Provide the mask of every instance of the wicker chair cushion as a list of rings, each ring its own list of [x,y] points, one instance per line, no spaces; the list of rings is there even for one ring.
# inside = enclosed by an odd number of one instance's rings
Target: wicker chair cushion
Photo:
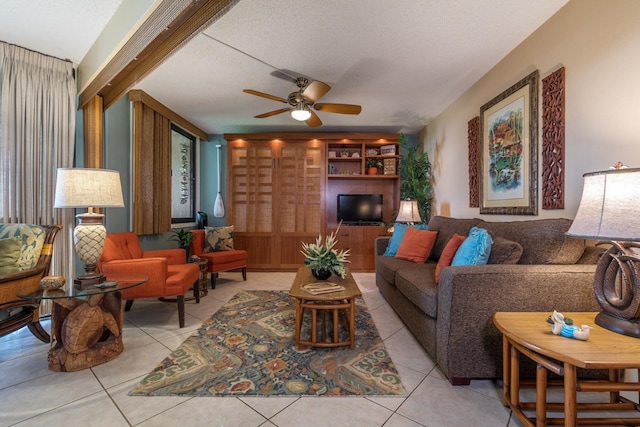
[[[30,224],[0,224],[0,239],[4,239],[14,237],[22,237],[21,252],[16,264],[20,270],[28,270],[35,267],[40,256],[46,235],[46,231],[42,226]]]
[[[16,272],[18,271],[17,262],[21,252],[22,239],[18,237],[12,237],[14,238],[0,239],[0,276]]]

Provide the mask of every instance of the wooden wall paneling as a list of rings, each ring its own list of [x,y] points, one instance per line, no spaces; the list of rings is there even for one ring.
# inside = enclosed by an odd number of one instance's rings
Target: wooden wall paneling
[[[479,153],[480,121],[479,115],[468,121],[468,164],[469,186],[469,207],[479,207],[479,175],[478,171],[479,165]]]
[[[542,80],[542,174],[542,209],[564,209],[565,141],[565,69],[562,67]]]

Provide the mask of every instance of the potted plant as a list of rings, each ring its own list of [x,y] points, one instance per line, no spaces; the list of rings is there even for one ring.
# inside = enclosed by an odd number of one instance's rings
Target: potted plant
[[[418,146],[409,147],[406,135],[400,134],[398,141],[403,153],[401,157],[400,166],[400,196],[401,200],[405,200],[410,199],[417,200],[420,216],[426,224],[430,218],[430,206],[432,198],[431,169],[431,165],[427,153],[423,152],[418,153]]]
[[[337,251],[334,248],[337,242],[336,235],[339,229],[324,238],[324,243],[321,233],[314,243],[302,243],[303,248],[301,252],[305,257],[305,265],[310,268],[314,277],[319,280],[327,280],[333,273],[343,279],[346,275],[345,263],[350,262],[347,258],[350,249]]]
[[[367,174],[371,175],[375,175],[378,174],[379,169],[383,167],[383,163],[381,158],[377,157],[367,157],[365,161],[366,170]]]
[[[186,257],[187,261],[189,260],[190,244],[194,236],[189,229],[182,228],[184,229],[172,229],[171,232],[173,235],[168,239],[171,241],[177,241],[180,247],[186,251]]]

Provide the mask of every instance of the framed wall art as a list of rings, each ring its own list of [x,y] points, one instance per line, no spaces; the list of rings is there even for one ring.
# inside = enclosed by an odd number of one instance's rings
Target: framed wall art
[[[481,195],[480,206],[480,214],[537,215],[537,139],[538,117],[538,71],[536,70],[482,106],[480,111],[481,135],[479,147],[480,191]]]

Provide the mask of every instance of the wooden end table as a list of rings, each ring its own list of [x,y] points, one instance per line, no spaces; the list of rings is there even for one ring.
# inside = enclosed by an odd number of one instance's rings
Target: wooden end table
[[[640,369],[640,339],[617,334],[594,324],[595,312],[579,313],[562,313],[567,317],[572,318],[575,325],[587,324],[593,327],[588,340],[583,341],[552,334],[547,318],[552,313],[512,312],[496,312],[493,318],[494,323],[503,335],[503,403],[510,408],[526,426],[563,425],[573,427],[579,424],[600,425],[640,425],[640,413],[635,403],[621,396],[620,391],[640,391],[640,383],[621,382],[621,369]],[[536,402],[520,402],[520,385],[528,383],[520,380],[519,371],[521,354],[537,363],[536,376]],[[548,384],[547,370],[563,377],[564,403],[546,403],[546,392]],[[578,418],[578,412],[595,411],[621,411],[634,410],[636,417],[606,418]],[[578,380],[576,368],[609,369],[609,380]],[[584,392],[609,392],[608,403],[577,403],[577,391]],[[548,410],[564,411],[564,418],[547,418]],[[535,418],[528,418],[524,411],[535,409]]]
[[[292,286],[288,294],[295,299],[296,314],[295,343],[296,349],[300,349],[304,346],[327,347],[349,346],[352,350],[355,345],[355,298],[360,297],[361,293],[349,270],[344,279],[336,276],[331,276],[329,281],[343,286],[346,290],[324,294],[314,295],[301,288],[305,284],[319,282],[312,275],[309,267],[303,267],[298,270]],[[311,328],[309,341],[301,339],[303,317],[305,309],[311,309]],[[343,311],[349,336],[347,340],[341,341],[339,335],[339,316]],[[325,316],[329,312],[333,317],[333,329],[330,340],[327,339],[328,335],[326,329]],[[321,335],[320,340],[316,331],[318,314],[321,315]]]
[[[51,347],[48,353],[49,369],[53,371],[77,371],[98,365],[116,358],[123,350],[122,332],[123,318],[123,308],[121,302],[121,291],[148,282],[148,276],[136,274],[107,274],[107,283],[116,283],[112,287],[90,287],[81,291],[68,282],[69,289],[40,289],[34,293],[17,296],[30,300],[53,300],[51,323]]]

